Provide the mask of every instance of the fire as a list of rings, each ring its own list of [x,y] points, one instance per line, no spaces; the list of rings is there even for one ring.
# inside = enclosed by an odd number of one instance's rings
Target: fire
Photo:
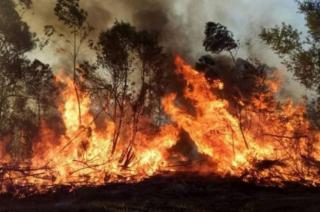
[[[245,176],[245,180],[249,180],[254,177],[256,181],[262,181],[266,180],[269,184],[275,183],[280,185],[286,181],[303,181],[314,185],[319,183],[317,175],[318,167],[314,166],[307,166],[308,160],[316,160],[317,156],[317,151],[310,151],[310,149],[317,149],[319,145],[319,132],[312,129],[311,125],[305,116],[305,109],[304,105],[294,105],[290,100],[280,105],[275,102],[268,101],[275,93],[279,89],[278,83],[271,81],[267,81],[266,84],[269,88],[269,92],[256,97],[252,100],[251,104],[245,106],[238,114],[229,112],[235,109],[231,107],[227,101],[218,97],[215,92],[222,87],[215,83],[209,84],[204,75],[194,70],[179,57],[176,60],[177,68],[177,72],[183,76],[187,83],[183,96],[191,101],[196,111],[196,115],[190,115],[174,103],[175,95],[170,95],[164,98],[164,107],[166,112],[178,126],[188,132],[190,136],[197,146],[199,153],[203,154],[216,165],[211,168],[207,166],[200,171],[217,173],[223,175],[229,174],[243,177],[245,173],[260,170],[251,175],[252,173]],[[267,109],[268,111],[262,112]]]
[[[91,98],[85,94],[81,94],[81,113],[82,125],[79,127],[77,99],[74,90],[72,80],[63,74],[58,74],[55,80],[66,85],[63,95],[63,102],[59,107],[66,129],[65,135],[59,136],[42,120],[40,133],[33,145],[33,155],[29,161],[15,163],[5,154],[4,147],[0,145],[1,163],[11,166],[4,166],[0,176],[2,180],[0,192],[7,192],[9,188],[15,185],[24,186],[32,186],[38,192],[43,192],[56,185],[70,185],[74,187],[85,185],[97,186],[110,182],[137,182],[164,171],[173,173],[180,170],[194,172],[201,174],[214,174],[224,176],[237,176],[246,181],[253,181],[260,183],[281,185],[287,181],[298,182],[308,185],[318,185],[320,181],[318,177],[319,169],[317,160],[320,156],[319,132],[313,129],[305,115],[305,105],[296,105],[289,100],[283,103],[269,101],[279,89],[279,81],[266,81],[269,92],[253,97],[248,104],[239,98],[239,105],[235,106],[217,94],[224,89],[224,84],[218,80],[209,82],[202,73],[195,70],[177,56],[176,61],[176,72],[183,77],[187,85],[184,89],[184,97],[179,97],[174,92],[162,98],[162,105],[171,122],[162,126],[157,132],[148,133],[138,131],[132,150],[132,158],[126,166],[120,164],[123,151],[127,146],[127,141],[122,138],[114,154],[111,153],[113,136],[117,124],[107,118],[104,130],[98,129],[93,122],[95,116],[90,112]],[[183,98],[191,104],[193,114],[179,102],[179,98]],[[187,145],[191,146],[188,151],[184,152],[178,146],[183,147]],[[191,166],[183,167],[178,165],[189,161]]]

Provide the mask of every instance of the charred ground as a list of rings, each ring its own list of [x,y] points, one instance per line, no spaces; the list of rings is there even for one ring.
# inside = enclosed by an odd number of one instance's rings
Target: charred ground
[[[309,188],[296,184],[288,184],[283,188],[261,186],[250,183],[245,183],[236,178],[229,178],[227,179],[211,175],[202,177],[188,173],[179,173],[174,175],[158,175],[139,183],[133,184],[110,184],[99,187],[85,187],[79,188],[70,192],[68,187],[56,188],[55,192],[44,194],[39,194],[20,199],[7,195],[2,195],[0,202],[0,211],[318,211],[320,208],[319,197],[320,199],[320,188]]]

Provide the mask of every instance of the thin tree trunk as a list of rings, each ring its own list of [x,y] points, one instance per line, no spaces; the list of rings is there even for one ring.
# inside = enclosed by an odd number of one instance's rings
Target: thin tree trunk
[[[249,146],[244,133],[242,123],[242,119],[241,110],[239,107],[239,128],[244,142],[247,149],[249,149]]]
[[[236,63],[235,57],[234,56],[231,51],[230,49],[229,53],[231,57],[234,64]]]
[[[74,46],[73,53],[73,82],[76,95],[78,107],[78,114],[79,128],[82,124],[81,113],[81,109],[80,98],[78,90],[76,83],[76,66],[77,56],[76,39],[76,27],[74,27],[74,43],[73,48]]]
[[[37,101],[37,105],[38,119],[38,129],[40,127],[41,123],[41,106],[40,99],[40,95],[38,95]]]
[[[134,157],[134,154],[133,149],[138,129],[140,118],[143,112],[145,100],[145,96],[147,91],[145,80],[146,66],[144,62],[143,63],[141,77],[141,83],[142,85],[140,90],[139,95],[137,98],[134,110],[134,112],[132,120],[132,133],[130,141],[127,148],[123,153],[120,159],[120,163],[123,163],[123,167],[126,168]]]
[[[116,149],[117,144],[121,133],[122,127],[122,125],[124,113],[125,100],[127,88],[127,82],[128,78],[127,73],[125,75],[124,84],[122,92],[121,99],[119,103],[119,107],[120,111],[119,116],[119,120],[116,113],[114,114],[115,116],[115,122],[117,126],[116,127],[115,132],[113,137],[113,141],[111,155],[113,155]],[[118,99],[115,99],[115,104],[118,104],[116,100]],[[118,120],[118,125],[117,123]],[[115,92],[117,92],[116,90]]]

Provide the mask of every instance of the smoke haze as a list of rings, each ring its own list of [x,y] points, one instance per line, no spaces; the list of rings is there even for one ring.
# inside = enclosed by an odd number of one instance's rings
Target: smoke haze
[[[268,48],[262,43],[258,36],[262,26],[265,27],[271,27],[282,22],[290,24],[305,32],[303,15],[297,13],[297,6],[295,2],[291,0],[271,0],[265,1],[261,0],[257,1],[241,0],[218,0],[214,1],[210,0],[178,0],[174,1],[166,0],[139,0],[135,1],[125,0],[95,0],[85,1],[80,1],[83,8],[89,12],[88,20],[95,29],[94,35],[96,38],[100,31],[108,28],[117,20],[131,23],[139,29],[156,30],[160,32],[162,45],[171,52],[180,54],[191,63],[195,62],[199,56],[205,53],[202,47],[202,41],[204,37],[204,32],[205,24],[209,21],[215,21],[227,26],[229,30],[233,32],[236,39],[240,41],[241,47],[237,56],[246,58],[251,57],[257,58],[271,66],[275,66],[284,69],[281,65],[278,57]],[[32,23],[31,29],[41,35],[44,25],[56,25],[60,31],[64,30],[57,20],[53,12],[55,0],[34,0],[33,3],[32,13],[25,14],[24,17],[29,23]],[[68,59],[59,55],[55,49],[59,49],[59,44],[54,43],[54,48],[45,48],[46,54],[37,50],[32,53],[30,57],[37,57],[50,64],[54,67],[58,64],[68,64]],[[285,71],[284,74],[287,79],[289,90],[296,90],[298,84],[290,79],[293,77]],[[85,54],[86,59],[90,58],[90,53]]]

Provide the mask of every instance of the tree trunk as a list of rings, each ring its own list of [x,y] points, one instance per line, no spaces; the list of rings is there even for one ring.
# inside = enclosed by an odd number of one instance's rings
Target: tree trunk
[[[76,66],[77,58],[76,37],[77,37],[76,33],[77,31],[75,26],[74,29],[74,41],[73,58],[73,82],[76,95],[78,107],[78,114],[79,128],[82,125],[81,112],[80,97],[76,83]]]

